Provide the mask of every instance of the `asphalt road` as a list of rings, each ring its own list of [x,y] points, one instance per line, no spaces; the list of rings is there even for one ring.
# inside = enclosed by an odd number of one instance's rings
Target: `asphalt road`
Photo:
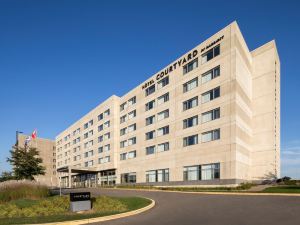
[[[156,206],[148,211],[141,214],[124,218],[93,224],[110,225],[300,225],[300,197],[274,196],[261,196],[219,195],[196,194],[161,192],[155,192],[113,189],[88,189],[94,196],[98,195],[121,196],[141,196],[150,198],[156,201]],[[83,191],[83,189],[76,189],[76,191]]]

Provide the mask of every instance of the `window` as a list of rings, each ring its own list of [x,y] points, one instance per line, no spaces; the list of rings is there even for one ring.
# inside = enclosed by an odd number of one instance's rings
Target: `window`
[[[189,146],[192,145],[198,144],[198,135],[191,135],[193,136],[184,137],[183,140],[183,147]]]
[[[122,174],[121,175],[121,181],[122,185],[124,183],[136,183],[136,173],[124,173]]]
[[[102,153],[103,151],[103,147],[99,147],[98,149],[98,153]]]
[[[158,144],[157,148],[157,152],[162,152],[170,150],[169,149],[169,142],[165,142],[165,143]]]
[[[127,115],[123,115],[125,116],[121,116],[120,119],[120,123],[122,123],[126,121],[127,117]]]
[[[98,137],[98,143],[103,141],[103,135],[102,135]]]
[[[158,81],[157,86],[158,90],[159,89],[169,84],[169,77],[168,76],[162,79],[163,80]]]
[[[136,97],[135,96],[133,97],[132,98],[128,100],[128,106],[130,106],[136,103]]]
[[[168,101],[169,101],[169,93],[167,93],[157,98],[157,105],[163,104],[164,103]]]
[[[146,182],[168,182],[169,180],[169,169],[158,169],[160,170],[156,170],[146,171]]]
[[[189,81],[184,84],[183,85],[183,93],[187,92],[197,87],[198,87],[198,77],[195,78]]]
[[[202,94],[202,103],[205,103],[214,99],[220,97],[220,87],[216,87],[218,88],[215,88],[209,91]]]
[[[127,140],[123,140],[125,141],[121,141],[120,144],[120,148],[123,148],[128,146]]]
[[[183,129],[184,129],[198,125],[198,116],[195,116],[191,117],[187,119],[183,120]]]
[[[146,126],[154,123],[155,119],[155,118],[154,114],[153,116],[151,116],[147,118],[146,119]]]
[[[128,146],[136,144],[136,137],[134,137],[129,139],[128,140]]]
[[[198,67],[198,58],[195,59],[184,66],[183,67],[183,75],[184,75],[189,72],[193,70]]]
[[[85,133],[84,135],[84,139],[88,138],[88,133]]]
[[[98,132],[99,132],[103,130],[103,124],[102,124],[98,126]]]
[[[193,98],[183,102],[183,109],[184,111],[192,108],[198,106],[198,98],[197,96]]]
[[[207,82],[219,76],[220,76],[220,66],[218,66],[214,68],[203,74],[201,80],[202,84]]]
[[[136,151],[135,150],[133,151],[128,152],[127,158],[129,159],[136,158]]]
[[[124,110],[126,107],[127,109],[127,102],[126,102],[120,105],[120,112]]]
[[[213,163],[215,164],[202,165],[201,168],[201,180],[206,180],[219,179],[220,177],[220,164],[218,163]]]
[[[93,156],[94,152],[95,151],[91,150],[89,151],[84,153],[84,157],[86,158],[87,157]]]
[[[146,140],[148,140],[153,139],[155,135],[155,131],[149,131],[151,132],[147,132],[146,135]]]
[[[220,54],[220,45],[217,46],[211,49],[207,52],[202,55],[202,64],[205,63],[209,61]]]
[[[191,181],[200,180],[200,166],[187,166],[189,167],[184,167],[184,180],[187,181]]]
[[[155,84],[149,87],[145,90],[145,96],[147,96],[155,92]]]
[[[104,152],[106,152],[110,151],[110,144],[108,144],[104,146]]]
[[[161,136],[168,134],[169,134],[169,126],[164,126],[166,127],[159,128],[157,131],[157,135],[158,137]]]
[[[120,136],[122,136],[126,134],[127,132],[127,127],[123,128],[120,130]]]
[[[203,123],[214,120],[220,118],[220,108],[216,108],[218,109],[214,109],[204,113],[202,113],[202,123]]]
[[[105,134],[104,133],[103,139],[106,140],[110,139],[110,132],[109,132]]]
[[[85,167],[89,167],[93,166],[93,160],[92,160],[85,162]]]
[[[88,123],[85,123],[84,125],[84,129],[87,129],[88,127]],[[65,140],[66,142],[66,138],[65,136]]]
[[[128,126],[128,133],[132,132],[136,130],[136,124],[131,124],[133,125]]]
[[[207,142],[220,139],[220,129],[217,129],[203,133],[202,134],[202,142]]]
[[[155,106],[155,100],[153,100],[151,101],[147,103],[146,102],[145,109],[147,111],[153,109]]]
[[[98,121],[102,120],[104,117],[103,118],[103,113],[102,113],[98,115]]]
[[[107,121],[103,124],[104,128],[109,128],[110,126],[110,121]]]
[[[108,109],[103,113],[104,115],[104,117],[106,117],[110,115],[110,109]]]
[[[101,164],[107,163],[110,162],[110,156],[105,156],[107,157],[100,158],[98,159],[98,163]]]
[[[165,110],[157,114],[157,120],[159,121],[165,119],[169,117],[169,109]]]
[[[154,154],[155,152],[155,146],[148,146],[150,147],[146,147],[146,155]]]
[[[132,119],[132,118],[136,117],[136,110],[134,110],[128,113],[128,119]]]
[[[127,158],[127,153],[124,153],[120,154],[120,160],[123,161],[121,160],[126,160]]]

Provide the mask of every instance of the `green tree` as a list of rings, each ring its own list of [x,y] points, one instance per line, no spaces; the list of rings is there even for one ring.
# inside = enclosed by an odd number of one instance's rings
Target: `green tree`
[[[33,180],[35,175],[44,175],[45,173],[45,167],[41,166],[42,160],[39,156],[39,153],[36,148],[32,148],[32,147],[25,148],[17,146],[13,146],[13,150],[10,150],[11,157],[6,160],[12,165],[15,178],[18,180],[24,179]]]
[[[0,182],[3,182],[9,180],[13,180],[14,178],[13,174],[12,173],[12,172],[7,171],[3,171],[0,177]]]

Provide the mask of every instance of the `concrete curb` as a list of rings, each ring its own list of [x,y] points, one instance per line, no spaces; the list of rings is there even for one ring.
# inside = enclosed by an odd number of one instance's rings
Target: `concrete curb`
[[[296,197],[300,197],[300,194],[286,193],[262,193],[252,192],[254,193],[248,192],[213,192],[201,191],[197,192],[189,191],[179,191],[165,190],[147,189],[139,189],[121,188],[103,188],[105,189],[116,190],[139,191],[158,192],[179,193],[188,194],[197,194],[216,195],[230,195],[249,196],[285,196]]]
[[[60,222],[42,223],[40,224],[45,225],[79,225],[93,223],[97,222],[101,222],[111,220],[122,218],[139,214],[144,212],[154,207],[155,206],[155,202],[153,199],[147,198],[145,198],[151,201],[152,202],[148,205],[142,208],[135,210],[123,213],[111,215],[109,216],[98,217],[86,219],[77,220]],[[38,225],[36,224],[27,224],[30,225]]]

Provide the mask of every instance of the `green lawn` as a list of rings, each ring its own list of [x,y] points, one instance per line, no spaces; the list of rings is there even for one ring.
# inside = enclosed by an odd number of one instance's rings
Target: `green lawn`
[[[294,186],[276,186],[267,188],[262,191],[265,193],[299,193],[300,195],[300,186],[292,185]]]
[[[37,224],[49,222],[55,222],[90,218],[103,216],[116,214],[125,212],[141,208],[148,205],[152,202],[148,199],[137,197],[131,197],[121,198],[101,196],[93,199],[93,209],[92,211],[80,214],[74,213],[69,212],[69,197],[62,197],[57,196],[39,200],[31,200],[21,199],[13,201],[6,203],[1,203],[0,208],[0,225],[17,224],[32,224],[36,223]]]

